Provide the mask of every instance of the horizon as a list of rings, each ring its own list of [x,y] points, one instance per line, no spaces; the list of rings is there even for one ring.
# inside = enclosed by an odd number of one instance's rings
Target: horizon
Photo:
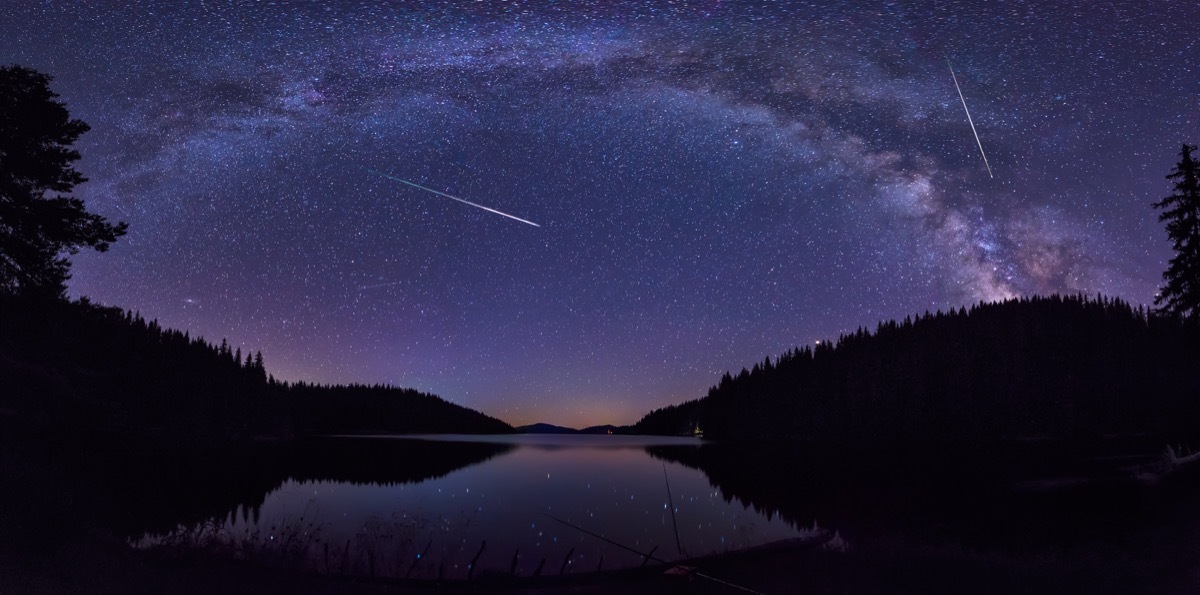
[[[541,422],[575,428],[631,424],[653,409],[701,397],[722,376],[786,351],[909,315],[1028,295],[1099,293],[1140,305],[1153,302],[1171,246],[1151,204],[1170,192],[1167,175],[1182,143],[1200,140],[1194,92],[1177,73],[1192,60],[1185,47],[1158,43],[1187,36],[1200,11],[1193,5],[1044,6],[1024,14],[1002,6],[929,1],[867,14],[852,2],[817,8],[786,2],[768,6],[380,6],[365,3],[288,7],[147,7],[132,3],[47,8],[19,1],[0,25],[0,50],[9,62],[46,72],[72,115],[92,126],[76,145],[87,181],[74,191],[90,210],[130,227],[108,253],[75,255],[69,294],[140,313],[164,326],[263,353],[269,373],[286,382],[385,384],[431,393],[517,426]]]
[[[1092,296],[1080,293],[1072,296],[1057,294],[1016,296],[993,301],[982,301],[950,307],[945,310],[929,310],[909,314],[904,317],[877,321],[875,328],[870,325],[860,325],[853,330],[840,332],[836,338],[816,340],[810,344],[794,346],[778,353],[762,356],[776,362],[787,351],[809,348],[826,343],[837,346],[843,338],[854,334],[860,329],[865,331],[869,336],[874,335],[878,325],[888,323],[901,323],[911,317],[914,321],[924,315],[949,313],[963,309],[970,310],[977,306],[996,305],[1038,298],[1061,297],[1065,298],[1076,297],[1087,300],[1096,299],[1107,299],[1123,302],[1134,311],[1144,310],[1148,314],[1154,311],[1153,305],[1131,303],[1118,296],[1108,296],[1100,294]],[[575,424],[552,421],[553,418],[539,419],[522,423],[516,423],[482,410],[474,409],[499,420],[515,428],[539,425],[547,425],[580,431],[590,428],[607,426],[626,427],[634,425],[646,415],[660,407],[655,407],[638,414],[636,418],[626,422],[616,421],[587,421],[581,424]],[[736,376],[741,372],[761,363],[762,358],[735,369],[726,370],[722,375]],[[689,397],[685,397],[662,406],[677,405],[685,402],[704,398],[704,393]],[[218,344],[205,337],[195,336],[190,339],[204,341],[214,347]],[[383,384],[387,389],[406,390],[413,387]],[[329,383],[315,383],[301,379],[283,382],[324,385]],[[455,404],[463,405],[443,396],[433,393],[426,393]],[[372,385],[372,383],[351,382],[335,384],[346,385]],[[718,377],[709,385],[709,389],[716,388],[722,377]],[[228,349],[240,351],[242,346],[230,345]],[[256,353],[252,350],[246,350],[246,356]],[[132,314],[141,315],[130,310],[124,310]],[[100,305],[106,307],[117,307],[114,305]],[[268,366],[267,373],[271,374]]]

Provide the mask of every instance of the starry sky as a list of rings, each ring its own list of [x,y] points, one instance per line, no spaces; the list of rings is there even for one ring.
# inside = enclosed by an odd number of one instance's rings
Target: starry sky
[[[163,324],[264,354],[269,373],[287,381],[386,383],[428,391],[516,424],[544,421],[576,426],[632,422],[652,408],[701,396],[721,375],[788,349],[912,313],[1029,294],[1097,292],[1150,304],[1171,249],[1151,203],[1170,192],[1166,179],[1183,142],[1200,142],[1200,4],[1189,2],[517,2],[7,2],[0,24],[0,60],[45,71],[73,114],[93,127],[77,144],[87,182],[75,190],[91,210],[129,224],[130,232],[107,253],[75,256],[70,294],[136,311]],[[994,176],[989,177],[952,78],[952,65]],[[538,224],[532,226],[394,180],[405,180]]]

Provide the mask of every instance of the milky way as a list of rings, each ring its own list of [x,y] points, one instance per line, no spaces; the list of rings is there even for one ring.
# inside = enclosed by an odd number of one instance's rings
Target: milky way
[[[76,256],[71,294],[137,311],[166,325],[263,353],[270,372],[290,381],[389,383],[429,391],[516,423],[628,423],[652,407],[698,397],[722,374],[802,344],[909,314],[1034,293],[1099,292],[1149,304],[1170,250],[1151,203],[1170,191],[1165,179],[1182,143],[1200,141],[1199,5],[1190,2],[1068,3],[752,3],[501,3],[455,4],[328,3],[59,4],[16,1],[0,22],[0,59],[46,71],[73,113],[93,127],[79,142],[87,182],[77,192],[93,211],[130,223],[130,233],[108,253]],[[539,229],[396,185],[364,166],[538,222]],[[951,61],[996,176],[989,179],[945,65]]]

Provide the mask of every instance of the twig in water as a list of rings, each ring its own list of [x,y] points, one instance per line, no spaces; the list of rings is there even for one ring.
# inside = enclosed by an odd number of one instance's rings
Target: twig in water
[[[560,523],[603,541],[639,555],[649,560],[653,560],[663,564],[671,564],[665,560],[652,556],[656,548],[652,549],[650,553],[643,553],[633,548],[607,538],[564,520],[558,518],[548,513],[543,512],[542,514],[547,517]],[[765,594],[715,577],[698,572],[693,571],[689,574],[741,591],[761,595]],[[539,566],[539,575],[542,566]]]
[[[569,564],[574,552],[574,548],[571,548],[567,554],[565,558],[563,563],[560,568],[560,575],[565,574],[566,569]]]
[[[422,553],[417,556],[412,563],[409,568],[405,575],[405,579],[409,577],[417,565],[427,554],[432,544],[432,538],[427,544]]]
[[[641,566],[643,567],[652,559],[657,560],[657,558],[654,558],[653,555],[656,551],[658,546],[656,544],[649,553],[643,555],[643,562]]]
[[[468,578],[469,580],[472,576],[476,567],[478,560],[484,551],[486,547],[486,540],[483,540],[480,549],[472,560],[468,567]]]
[[[670,488],[667,473],[664,461],[663,466],[664,480],[666,484],[673,526],[677,547],[677,554],[682,557],[686,557],[686,556],[682,549],[678,531],[678,527],[676,519],[675,510],[673,503],[673,499]]]

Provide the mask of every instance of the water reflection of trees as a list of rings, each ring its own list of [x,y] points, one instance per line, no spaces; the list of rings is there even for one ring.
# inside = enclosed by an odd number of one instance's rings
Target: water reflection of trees
[[[809,526],[814,522],[858,536],[890,534],[955,536],[961,540],[1016,544],[1034,541],[1054,543],[1141,530],[1180,512],[1167,513],[1164,503],[1186,493],[1193,503],[1200,486],[1151,489],[1119,473],[1065,489],[1027,489],[1013,470],[1030,468],[1029,458],[1049,459],[1034,448],[1024,454],[987,458],[955,458],[954,453],[904,452],[857,452],[781,445],[751,447],[710,443],[695,447],[647,446],[649,456],[701,470],[726,501],[736,501],[770,518],[776,515],[798,526]],[[1046,470],[1078,476],[1088,470],[1079,461],[1052,464],[1043,460]]]
[[[356,484],[387,485],[418,483],[443,476],[460,469],[481,463],[514,450],[516,445],[478,442],[451,442],[410,439],[332,437],[304,440],[299,443],[288,469],[289,478],[298,481],[332,481]]]
[[[103,522],[119,534],[134,537],[141,535],[165,535],[177,529],[237,517],[256,521],[265,498],[288,480],[342,482],[357,484],[392,485],[424,482],[479,463],[514,450],[514,445],[348,437],[307,439],[284,445],[265,445],[250,449],[199,452],[154,450],[148,452],[96,450],[79,472],[88,474],[89,483],[101,487],[91,495],[104,512]]]
[[[1010,462],[995,460],[953,460],[953,455],[939,454],[935,463],[932,454],[919,452],[854,452],[830,448],[802,447],[794,445],[751,446],[708,443],[697,447],[646,447],[652,457],[701,470],[726,501],[736,501],[770,518],[776,515],[795,525],[811,525],[815,520],[826,526],[905,528],[915,523],[952,523],[991,524],[1013,512],[1015,502],[1008,487]]]
[[[728,445],[705,444],[693,447],[653,446],[646,447],[647,454],[655,458],[702,471],[727,502],[736,501],[770,518],[778,516],[795,525],[811,525],[815,519],[827,524],[845,516],[847,508],[854,508],[855,491],[846,489],[853,483],[854,470],[846,468],[836,471],[814,459],[783,448],[768,450]]]

